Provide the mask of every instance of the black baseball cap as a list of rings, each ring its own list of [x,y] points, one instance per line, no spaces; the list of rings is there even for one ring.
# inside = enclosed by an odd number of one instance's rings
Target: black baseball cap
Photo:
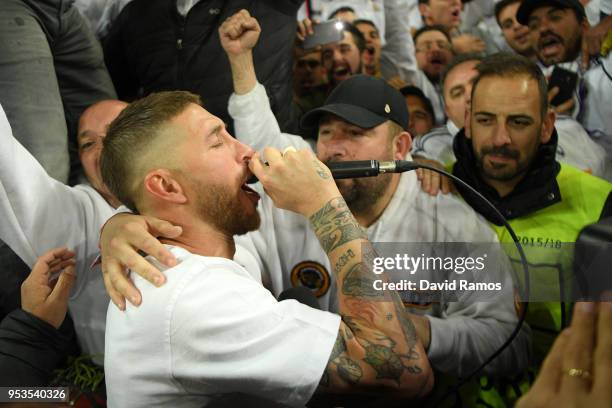
[[[569,8],[574,10],[579,20],[585,18],[586,16],[585,10],[582,4],[577,0],[524,0],[519,7],[516,17],[518,22],[523,25],[528,25],[529,17],[534,10],[541,7],[549,6],[553,6],[561,9],[565,9]]]
[[[408,126],[408,112],[404,98],[401,93],[390,85],[383,79],[365,75],[355,75],[341,82],[331,93],[326,100],[324,105],[305,114],[301,121],[302,128],[312,128],[318,126],[321,116],[327,114],[333,114],[350,123],[364,129],[370,129],[386,121],[391,120],[406,130]]]

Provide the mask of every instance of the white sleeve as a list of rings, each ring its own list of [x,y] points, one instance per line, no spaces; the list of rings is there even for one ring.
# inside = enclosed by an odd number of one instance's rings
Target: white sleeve
[[[415,54],[415,46],[411,34],[409,21],[406,17],[405,12],[410,6],[408,0],[384,0],[385,31],[385,44],[382,49],[381,56],[381,70],[385,78],[390,78],[398,74],[401,79],[409,83],[418,83],[417,74],[418,69]]]
[[[612,0],[600,0],[600,12],[605,14],[608,15],[612,15]]]
[[[201,392],[203,387],[224,394],[238,392],[263,398],[291,406],[304,406],[316,389],[326,367],[339,329],[340,316],[310,308],[294,300],[278,302],[268,291],[251,279],[240,276],[227,268],[218,267],[193,274],[198,279],[190,279],[172,298],[181,300],[169,306],[171,321],[169,330],[170,338],[172,375],[186,390],[193,392]]]
[[[93,189],[69,187],[51,178],[36,160],[14,137],[4,111],[0,108],[0,219],[0,238],[8,244],[27,265],[32,266],[42,254],[52,248],[65,246],[76,252],[77,270],[77,281],[89,271],[89,263],[96,257],[99,229],[107,215],[111,214],[111,207]]]
[[[259,83],[249,92],[242,95],[232,94],[229,100],[228,111],[234,121],[236,137],[242,142],[249,145],[255,150],[260,151],[266,147],[274,147],[281,150],[287,147],[292,146],[298,149],[311,149],[310,145],[303,138],[299,136],[281,133],[278,123],[271,109],[269,100],[264,87]]]

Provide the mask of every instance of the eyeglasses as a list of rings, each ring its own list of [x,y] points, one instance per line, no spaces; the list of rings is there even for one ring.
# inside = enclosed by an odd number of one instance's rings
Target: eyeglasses
[[[434,46],[434,44],[438,48],[442,50],[450,50],[452,47],[451,43],[446,41],[440,40],[436,41],[426,41],[417,47],[416,46],[416,51],[422,52],[426,52],[432,50]]]

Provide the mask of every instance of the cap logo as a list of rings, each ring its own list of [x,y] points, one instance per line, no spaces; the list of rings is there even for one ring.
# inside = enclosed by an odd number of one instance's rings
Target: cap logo
[[[391,109],[389,105],[387,104],[385,104],[385,108],[384,109],[387,114],[390,113]]]

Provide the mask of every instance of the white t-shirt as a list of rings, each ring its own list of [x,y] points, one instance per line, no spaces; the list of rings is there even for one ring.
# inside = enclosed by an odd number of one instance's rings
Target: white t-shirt
[[[140,307],[127,306],[126,312],[122,312],[112,305],[108,307],[105,356],[106,383],[109,407],[165,407],[244,406],[250,402],[269,407],[270,401],[289,406],[303,406],[313,394],[325,369],[338,332],[340,319],[338,315],[313,309],[294,300],[278,301],[240,265],[227,259],[195,255],[182,248],[167,246],[179,261],[177,266],[167,269],[149,257],[151,262],[164,271],[168,283],[158,289],[139,276],[132,275],[135,284],[146,300]]]

